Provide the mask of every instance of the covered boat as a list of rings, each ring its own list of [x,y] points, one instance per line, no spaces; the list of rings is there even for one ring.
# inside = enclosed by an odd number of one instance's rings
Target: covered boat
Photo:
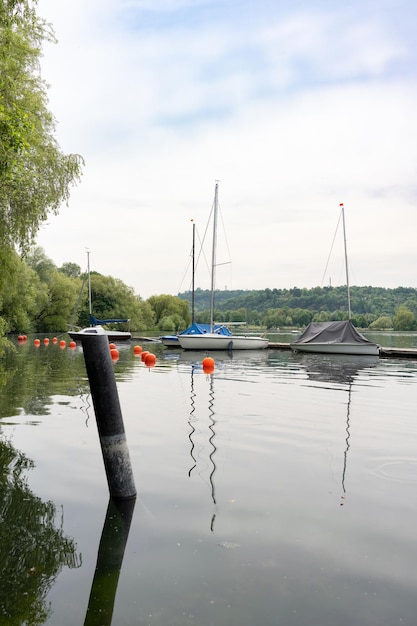
[[[323,353],[363,355],[379,355],[379,346],[370,341],[359,332],[358,332],[349,319],[344,321],[326,322],[314,322],[310,323],[298,339],[291,343],[291,348],[295,351]]]

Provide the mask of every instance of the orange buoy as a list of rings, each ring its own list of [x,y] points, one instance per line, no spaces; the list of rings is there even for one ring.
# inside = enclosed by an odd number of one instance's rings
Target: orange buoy
[[[145,359],[144,361],[146,366],[151,366],[155,365],[156,361],[156,355],[152,353],[149,352],[145,357]]]
[[[49,345],[49,338],[44,338],[44,345]]]
[[[112,348],[110,351],[111,357],[113,361],[117,361],[119,358],[119,352],[117,348]]]
[[[52,341],[53,341],[53,345],[54,344],[58,343],[58,341],[57,337],[54,337]]]
[[[69,344],[69,348],[72,349],[76,348],[76,343],[75,341],[71,341]]]
[[[41,343],[39,339],[35,339],[34,341],[34,345],[35,347],[39,347]]]
[[[59,345],[61,348],[65,348],[66,346],[66,342],[65,340],[61,340],[59,343]]]
[[[151,353],[148,351],[143,351],[141,354],[141,358],[143,362],[144,362],[147,355]]]
[[[113,343],[109,343],[109,348],[110,350],[115,349],[117,349],[117,346]]]
[[[202,362],[203,368],[205,367],[208,368],[213,368],[214,370],[215,363],[214,359],[210,357],[205,357]]]
[[[139,345],[135,345],[133,349],[134,354],[136,355],[140,355],[142,352],[142,347]]]

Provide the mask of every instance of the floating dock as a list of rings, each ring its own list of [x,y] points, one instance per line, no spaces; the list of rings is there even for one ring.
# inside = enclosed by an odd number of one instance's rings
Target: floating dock
[[[379,356],[381,358],[398,358],[417,359],[417,348],[396,348],[380,347]],[[287,350],[291,350],[291,346],[290,343],[269,342],[268,347],[270,349]]]

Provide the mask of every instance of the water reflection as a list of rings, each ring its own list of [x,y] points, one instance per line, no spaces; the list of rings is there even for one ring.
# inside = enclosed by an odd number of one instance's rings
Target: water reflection
[[[215,429],[216,423],[214,405],[215,398],[214,389],[214,378],[212,374],[206,374],[205,379],[208,383],[208,394],[204,404],[207,404],[208,425],[209,435],[207,440],[211,449],[208,455],[210,466],[210,471],[208,479],[210,487],[211,498],[215,508],[216,506],[216,495],[214,478],[216,470],[216,464],[215,457],[217,450],[215,442],[216,433]],[[203,370],[201,365],[197,363],[191,363],[190,401],[190,410],[188,422],[190,429],[188,436],[190,443],[190,449],[191,465],[187,475],[191,477],[193,471],[197,468],[199,455],[196,456],[196,444],[194,440],[197,432],[196,425],[198,421],[198,417],[196,413],[198,397],[195,387],[195,376],[203,374]],[[216,512],[214,512],[211,519],[210,528],[213,533],[214,530],[214,524],[216,516]]]
[[[332,355],[311,355],[304,354],[299,361],[300,366],[305,369],[308,379],[310,380],[328,383],[338,383],[346,385],[355,381],[359,375],[370,368],[375,368],[379,362],[378,356]]]
[[[97,561],[85,619],[84,626],[111,626],[112,620],[114,605],[121,568],[132,519],[136,498],[126,500],[116,500],[110,499],[108,505],[98,551]]]
[[[346,447],[344,451],[344,457],[342,477],[342,490],[343,494],[340,499],[345,500],[346,489],[345,484],[347,465],[348,452],[350,447],[350,418],[351,400],[352,386],[352,382],[349,382],[348,397],[347,407],[346,422],[346,437],[345,441],[346,443]],[[341,506],[343,506],[344,502],[340,502]]]
[[[194,419],[195,405],[195,400],[196,394],[194,388],[194,368],[192,368],[191,373],[191,380],[190,403],[191,407],[190,412],[188,423],[190,427],[190,432],[188,436],[191,444],[190,454],[192,461],[192,465],[189,470],[188,475],[190,477],[193,470],[197,464],[197,460],[194,454],[195,445],[194,443],[193,436],[196,430],[193,423],[195,418]]]
[[[209,428],[211,434],[209,438],[209,442],[212,448],[209,457],[212,465],[212,469],[209,478],[211,489],[211,495],[214,506],[216,504],[215,488],[214,479],[214,475],[216,471],[215,455],[217,448],[214,442],[215,440],[215,429],[216,421],[214,418],[215,413],[214,408],[214,388],[213,377],[210,373],[209,378],[209,392],[208,415],[210,423]],[[216,516],[215,511],[211,519],[210,528],[213,533],[214,530],[214,524]]]
[[[300,362],[301,367],[305,368],[308,380],[325,384],[324,388],[334,387],[335,382],[337,384],[337,388],[347,393],[345,430],[346,434],[345,441],[345,447],[343,455],[343,465],[341,483],[342,492],[340,506],[344,506],[346,495],[346,482],[348,455],[350,447],[350,438],[352,393],[353,387],[359,383],[359,379],[362,374],[377,366],[379,362],[379,356],[336,355],[302,355]]]
[[[51,345],[34,348],[32,342],[17,346],[16,353],[8,352],[0,364],[0,418],[23,414],[35,416],[49,415],[53,402],[53,396],[78,396],[88,391],[88,383],[86,379],[84,362],[80,354],[67,350],[62,350],[58,345]],[[74,389],[74,380],[78,381]]]
[[[81,555],[77,554],[75,542],[63,534],[63,518],[62,513],[59,527],[55,527],[56,507],[52,502],[44,502],[31,491],[27,484],[26,471],[34,467],[34,463],[22,453],[14,448],[10,442],[4,441],[0,443],[0,552],[1,574],[0,597],[0,623],[5,624],[43,624],[51,614],[51,607],[47,605],[45,599],[63,566],[78,568],[81,564]]]

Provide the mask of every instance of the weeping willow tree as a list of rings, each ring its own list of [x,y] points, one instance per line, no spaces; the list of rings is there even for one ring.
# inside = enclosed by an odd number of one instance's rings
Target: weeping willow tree
[[[56,124],[53,114],[48,110],[47,87],[41,76],[40,61],[43,43],[55,41],[52,28],[36,14],[37,0],[0,0],[0,317],[2,293],[5,286],[5,280],[13,269],[13,254],[16,249],[21,253],[25,253],[33,242],[40,227],[50,214],[57,214],[61,205],[68,202],[71,187],[80,180],[83,161],[79,155],[63,154],[54,136]]]

